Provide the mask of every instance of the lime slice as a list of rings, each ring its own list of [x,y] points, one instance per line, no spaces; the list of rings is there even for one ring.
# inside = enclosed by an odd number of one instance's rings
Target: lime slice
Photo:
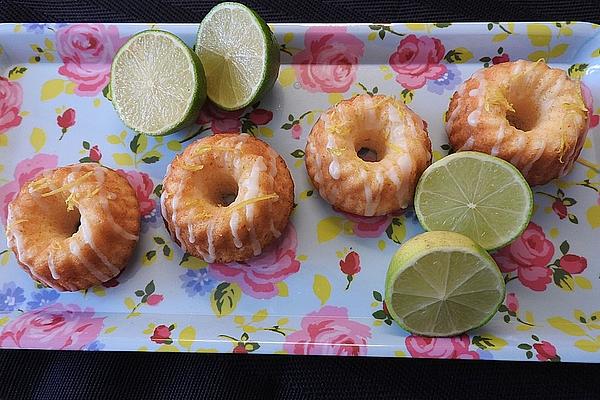
[[[156,30],[147,30],[132,36],[117,53],[112,63],[110,88],[112,93],[112,102],[119,116],[128,127],[137,132],[154,136],[170,134],[192,123],[196,118],[200,109],[206,98],[206,82],[203,69],[196,54],[176,36],[168,32]]]
[[[199,27],[195,49],[205,69],[208,85],[208,98],[218,106],[226,110],[236,110],[241,109],[257,101],[269,90],[273,87],[278,75],[280,59],[279,54],[279,45],[266,23],[252,10],[240,3],[225,2],[216,6],[206,15]]]
[[[425,229],[431,231],[437,230],[458,232],[468,236],[487,250],[497,249],[506,245],[518,237],[528,225],[532,213],[533,199],[531,189],[519,171],[509,163],[501,159],[477,152],[459,152],[437,161],[424,171],[417,186],[414,203],[417,217]]]
[[[429,336],[453,336],[483,325],[493,317],[504,298],[505,292],[505,284],[501,273],[496,264],[486,251],[466,236],[457,233],[437,231],[421,234],[406,242],[396,253],[392,259],[386,277],[386,292],[385,299],[390,315],[404,329],[415,334]]]

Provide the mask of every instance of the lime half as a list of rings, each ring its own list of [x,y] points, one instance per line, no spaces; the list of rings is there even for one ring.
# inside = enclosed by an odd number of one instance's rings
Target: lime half
[[[438,231],[423,233],[406,242],[396,253],[392,259],[386,277],[386,290],[385,301],[391,316],[403,329],[415,334],[429,336],[453,336],[483,325],[493,317],[504,298],[505,292],[505,284],[501,273],[491,256],[482,248],[466,236],[451,232]]]
[[[493,250],[505,246],[519,236],[528,224],[532,213],[533,199],[531,189],[519,171],[511,164],[499,158],[476,152],[459,152],[446,157],[436,162],[424,171],[417,186],[414,203],[417,216],[424,228],[429,231],[441,230],[461,233],[469,237],[487,250]]]
[[[257,101],[269,90],[273,87],[278,75],[280,61],[278,44],[268,26],[254,11],[239,3],[225,2],[216,6],[206,15],[199,27],[195,49],[205,69],[208,85],[208,98],[222,109],[229,110],[241,109]]]
[[[196,54],[176,36],[168,32],[156,30],[147,30],[132,36],[117,53],[113,61],[111,71],[111,88],[113,105],[125,125],[137,132],[154,136],[170,134],[192,123],[196,118],[200,109],[206,98],[206,83],[203,69]]]

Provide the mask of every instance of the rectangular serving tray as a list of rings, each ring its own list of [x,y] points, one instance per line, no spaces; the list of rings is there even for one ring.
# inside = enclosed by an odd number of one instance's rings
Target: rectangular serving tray
[[[106,285],[75,293],[60,293],[36,284],[19,268],[12,253],[5,248],[4,228],[0,234],[0,348],[279,353],[600,362],[600,178],[592,165],[600,163],[599,128],[591,128],[581,156],[582,160],[567,177],[535,189],[535,214],[525,236],[502,253],[508,296],[495,318],[484,327],[457,338],[429,339],[409,335],[390,320],[382,303],[385,274],[391,256],[401,243],[422,231],[411,208],[401,215],[362,219],[337,212],[312,191],[302,159],[307,135],[320,113],[343,98],[365,92],[392,95],[402,99],[427,122],[436,160],[449,153],[443,118],[454,89],[477,69],[508,60],[544,58],[551,66],[561,68],[586,84],[598,105],[600,84],[600,43],[598,25],[578,22],[548,23],[507,23],[342,25],[272,24],[281,48],[282,63],[276,87],[260,102],[241,112],[223,112],[206,106],[196,125],[164,138],[138,136],[124,127],[114,111],[106,89],[113,54],[129,36],[144,29],[167,29],[192,46],[198,25],[160,24],[0,24],[0,222],[5,225],[6,207],[20,185],[43,169],[79,162],[98,162],[126,173],[142,204],[143,226],[138,249],[124,273]],[[294,177],[297,204],[284,240],[260,258],[243,265],[210,265],[186,256],[171,240],[161,221],[157,194],[168,162],[195,137],[226,130],[244,131],[267,141],[283,156]],[[593,109],[592,125],[598,124],[598,109]]]

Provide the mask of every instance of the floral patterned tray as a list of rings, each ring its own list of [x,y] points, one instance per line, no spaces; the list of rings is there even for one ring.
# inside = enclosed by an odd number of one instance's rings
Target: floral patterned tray
[[[544,60],[586,83],[585,97],[590,105],[592,92],[600,102],[600,29],[591,23],[512,23],[348,25],[272,25],[281,45],[282,64],[276,88],[260,103],[240,112],[224,112],[206,105],[194,126],[169,137],[153,138],[136,135],[124,127],[112,108],[107,90],[111,58],[126,39],[137,31],[152,28],[170,30],[192,45],[197,25],[0,24],[0,222],[5,225],[7,205],[23,183],[45,169],[76,162],[96,162],[119,170],[136,189],[143,215],[142,236],[131,265],[117,278],[82,293],[61,293],[37,285],[19,267],[0,233],[0,347],[15,348],[361,355],[482,359],[600,362],[600,177],[592,165],[600,163],[599,110],[590,106],[592,127],[582,153],[582,161],[568,177],[535,189],[536,214],[522,237],[495,255],[507,282],[507,298],[494,319],[486,326],[461,337],[434,339],[413,336],[393,324],[382,301],[385,273],[390,258],[400,243],[422,231],[412,210],[393,216],[362,218],[335,211],[312,190],[303,163],[306,136],[320,112],[344,98],[362,92],[391,94],[404,100],[428,122],[436,160],[450,151],[442,123],[449,100],[458,84],[479,68],[519,58]],[[247,264],[206,264],[184,254],[170,239],[160,219],[158,196],[167,163],[195,137],[228,130],[248,132],[270,143],[286,160],[295,180],[297,206],[282,242]]]

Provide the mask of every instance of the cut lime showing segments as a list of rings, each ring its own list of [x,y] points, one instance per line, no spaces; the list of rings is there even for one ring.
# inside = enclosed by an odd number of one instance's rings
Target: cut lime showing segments
[[[483,325],[493,317],[504,298],[505,292],[505,284],[500,271],[491,256],[482,248],[466,236],[451,232],[436,231],[421,234],[406,242],[396,253],[392,259],[386,277],[386,290],[385,301],[391,316],[403,329],[415,334],[427,336],[453,336]]]
[[[203,69],[196,54],[176,36],[164,31],[148,30],[139,33],[130,38],[117,53],[113,61],[111,71],[111,88],[113,105],[125,125],[137,132],[154,136],[170,134],[193,122],[206,98],[206,82]]]
[[[469,237],[488,251],[503,247],[518,237],[528,225],[533,210],[533,197],[530,187],[519,171],[511,164],[501,159],[477,152],[459,152],[441,159],[425,170],[418,183],[414,201],[416,214],[420,222],[427,231],[437,230],[458,232]]]
[[[269,90],[273,87],[278,75],[280,61],[279,46],[268,26],[254,11],[239,3],[225,2],[216,6],[206,15],[199,27],[195,49],[206,71],[209,99],[224,110],[234,110],[241,109],[257,101]]]

